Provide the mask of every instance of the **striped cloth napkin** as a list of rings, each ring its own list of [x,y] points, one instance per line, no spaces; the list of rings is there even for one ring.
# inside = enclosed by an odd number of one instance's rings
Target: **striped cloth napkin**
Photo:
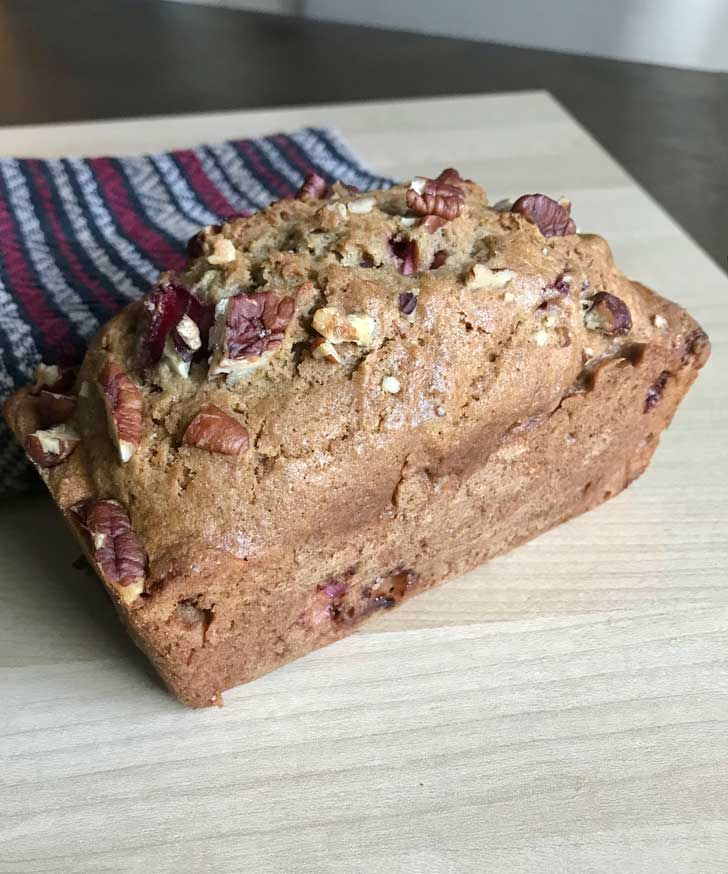
[[[256,209],[297,191],[307,173],[317,172],[329,181],[340,180],[364,189],[389,185],[390,181],[371,174],[336,135],[328,130],[308,128],[295,132],[137,157],[47,160],[0,158],[0,405],[18,387],[30,381],[37,362],[68,364],[79,362],[90,336],[119,309],[148,290],[162,270],[182,268],[186,260],[185,243],[199,228],[230,214]],[[0,421],[0,497],[23,491],[33,481],[24,455],[4,421]]]

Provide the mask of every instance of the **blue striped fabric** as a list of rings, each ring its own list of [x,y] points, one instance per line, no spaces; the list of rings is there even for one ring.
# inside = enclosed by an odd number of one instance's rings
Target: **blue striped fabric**
[[[258,209],[272,201],[295,193],[308,172],[317,172],[331,183],[337,179],[363,189],[388,186],[391,181],[371,174],[350,151],[337,134],[328,130],[308,128],[296,132],[137,157],[47,160],[0,158],[0,405],[17,388],[29,382],[37,362],[67,364],[79,362],[89,338],[116,311],[148,290],[162,270],[179,268],[185,263],[185,242],[202,226],[217,222],[224,215]],[[22,492],[32,481],[30,468],[6,424],[0,421],[0,497]]]

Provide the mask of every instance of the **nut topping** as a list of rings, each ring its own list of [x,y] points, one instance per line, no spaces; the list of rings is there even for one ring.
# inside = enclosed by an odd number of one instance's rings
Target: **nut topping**
[[[331,194],[331,190],[323,177],[316,173],[309,173],[304,179],[304,181],[296,195],[296,199],[304,201],[327,198]]]
[[[41,467],[48,468],[56,466],[70,456],[80,442],[80,436],[73,426],[62,424],[47,430],[38,430],[27,436],[25,442],[26,453],[34,463]]]
[[[515,272],[506,268],[501,268],[491,269],[487,265],[480,263],[475,263],[471,268],[466,275],[465,280],[466,287],[470,289],[501,289],[508,285],[515,276]]]
[[[425,179],[421,177],[415,177],[406,193],[407,206],[415,213],[425,216],[436,216],[448,221],[455,219],[461,214],[465,199],[464,191],[457,185],[445,180],[460,180],[459,174],[453,170],[446,170],[436,179]]]
[[[399,235],[389,240],[389,247],[398,270],[403,275],[410,275],[418,270],[418,255],[417,242],[403,235]]]
[[[223,237],[218,237],[214,240],[212,254],[207,255],[207,260],[211,265],[218,266],[226,265],[235,261],[237,256],[236,250],[232,241]]]
[[[632,326],[631,314],[627,306],[621,299],[607,292],[598,292],[591,300],[584,302],[590,306],[584,314],[584,324],[590,330],[597,330],[603,333],[614,336],[627,334]]]
[[[148,560],[146,552],[137,534],[133,531],[128,515],[122,506],[115,500],[88,500],[74,506],[71,511],[88,536],[92,556],[103,579],[115,587],[121,600],[129,606],[143,592],[147,571]]]
[[[99,385],[106,407],[110,433],[119,453],[122,463],[128,462],[141,441],[142,429],[142,415],[143,403],[141,391],[123,371],[116,362],[108,360],[99,377]]]
[[[371,344],[375,327],[373,319],[369,316],[356,313],[345,315],[335,307],[322,307],[313,314],[312,327],[327,340],[334,344],[352,342],[359,346],[367,346]]]
[[[202,343],[199,327],[190,316],[185,313],[167,338],[164,350],[164,359],[173,371],[186,378],[189,376],[190,365],[196,352],[201,349]]]
[[[219,224],[213,224],[203,228],[188,240],[186,247],[186,251],[191,258],[196,258],[201,256],[211,254],[214,238],[221,233],[223,227]]]
[[[353,214],[369,214],[373,209],[376,202],[374,197],[366,197],[350,201],[348,204],[348,211]]]
[[[576,226],[570,215],[570,204],[566,201],[567,207],[543,194],[528,194],[517,198],[510,211],[523,215],[536,225],[545,237],[570,235],[576,233]]]
[[[341,360],[337,352],[333,343],[321,336],[312,339],[310,347],[312,356],[316,359],[323,359],[331,363],[341,363]]]
[[[37,397],[36,406],[41,425],[47,427],[58,425],[68,421],[74,414],[77,403],[76,397],[52,392],[47,390],[41,390]]]
[[[244,293],[221,301],[217,304],[215,325],[212,338],[213,352],[209,377],[213,378],[218,375],[246,371],[261,362],[257,360],[281,345],[288,325],[295,311],[295,302],[292,296],[281,297],[270,291],[254,293]]]
[[[226,455],[240,455],[247,449],[249,442],[249,437],[247,429],[233,417],[215,405],[209,404],[201,408],[198,413],[188,426],[183,437],[183,442],[187,445]]]
[[[34,372],[34,381],[30,389],[32,394],[37,394],[44,389],[54,393],[63,393],[69,390],[74,383],[76,368],[70,367],[61,367],[57,365],[47,365],[40,361],[36,366]]]

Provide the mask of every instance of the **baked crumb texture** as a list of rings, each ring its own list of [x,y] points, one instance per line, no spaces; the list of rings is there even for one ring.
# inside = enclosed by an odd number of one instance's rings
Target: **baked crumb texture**
[[[480,186],[447,169],[436,180],[417,177],[408,184],[364,193],[311,176],[294,199],[282,200],[249,217],[232,217],[200,231],[187,245],[191,257],[185,272],[162,275],[157,286],[110,321],[94,340],[78,373],[41,364],[34,383],[9,400],[5,415],[92,561],[132,634],[179,700],[197,707],[221,702],[221,693],[353,631],[369,616],[466,570],[615,495],[644,470],[666,425],[709,353],[708,337],[685,311],[620,273],[603,238],[577,232],[567,203],[536,194],[492,208]]]

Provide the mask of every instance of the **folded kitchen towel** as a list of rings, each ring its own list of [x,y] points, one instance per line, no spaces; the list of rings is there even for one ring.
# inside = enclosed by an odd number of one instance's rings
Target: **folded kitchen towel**
[[[295,193],[307,173],[316,172],[331,182],[338,179],[363,189],[387,185],[390,181],[371,174],[332,131],[308,128],[296,132],[135,157],[48,160],[0,158],[0,406],[14,390],[30,381],[37,362],[68,364],[79,362],[89,339],[112,314],[148,290],[162,270],[181,268],[186,261],[185,242],[200,228],[230,214],[259,209],[274,200]],[[0,497],[23,491],[32,481],[32,473],[5,422],[0,420]]]

